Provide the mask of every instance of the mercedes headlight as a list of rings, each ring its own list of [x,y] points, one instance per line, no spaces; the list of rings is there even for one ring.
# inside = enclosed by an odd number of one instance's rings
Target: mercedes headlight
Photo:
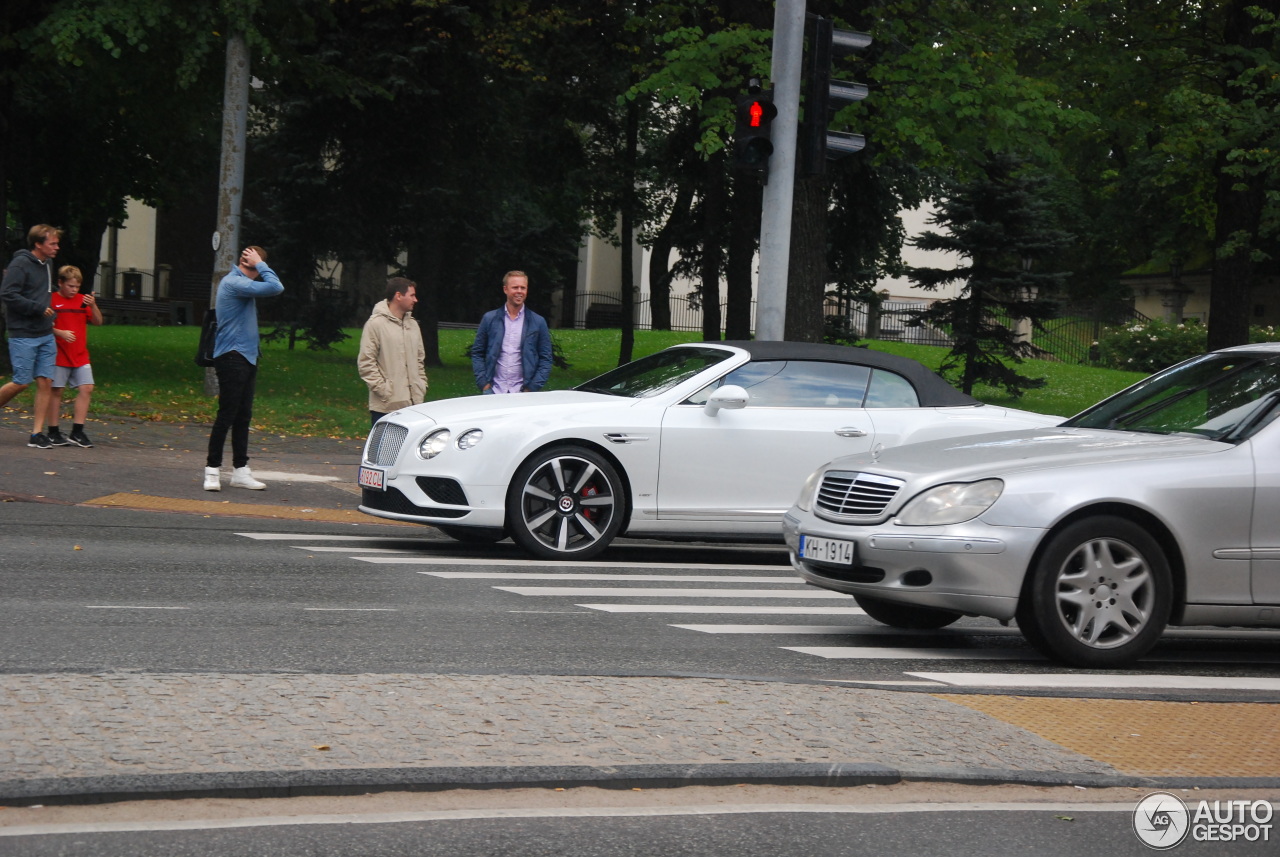
[[[421,458],[428,460],[435,457],[447,448],[451,439],[451,432],[447,429],[439,429],[427,435],[419,444],[418,453]]]
[[[896,518],[896,523],[907,526],[934,526],[956,524],[972,520],[992,506],[1002,493],[1004,483],[998,479],[989,479],[971,483],[952,483],[935,486],[914,497]]]
[[[814,498],[821,481],[823,470],[820,469],[815,471],[808,477],[801,490],[798,498],[796,502],[797,507],[805,512],[810,512],[812,507]]]

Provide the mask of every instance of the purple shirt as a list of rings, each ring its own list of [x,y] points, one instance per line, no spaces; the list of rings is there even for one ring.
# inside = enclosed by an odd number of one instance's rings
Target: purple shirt
[[[492,389],[495,394],[515,393],[521,392],[524,384],[521,351],[521,345],[524,323],[524,307],[522,306],[514,319],[510,316],[509,312],[503,311],[504,331],[502,346],[495,369],[492,385]]]

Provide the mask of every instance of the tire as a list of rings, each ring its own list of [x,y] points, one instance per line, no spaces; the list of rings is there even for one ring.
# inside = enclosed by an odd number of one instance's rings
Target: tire
[[[896,628],[912,630],[935,630],[948,626],[961,618],[962,614],[957,612],[933,608],[902,604],[862,595],[854,595],[855,601],[870,617],[883,624]]]
[[[1172,572],[1162,547],[1146,532],[1128,519],[1100,515],[1073,523],[1052,537],[1028,574],[1018,606],[1017,621],[1028,641],[1047,656],[1073,666],[1088,668],[1116,667],[1132,663],[1154,647],[1169,621],[1173,598]]]
[[[501,541],[507,537],[506,531],[498,528],[488,528],[434,525],[437,529],[450,538],[463,543],[474,544],[492,544]]]
[[[621,478],[610,462],[592,450],[578,446],[563,446],[545,450],[530,458],[516,471],[507,493],[507,527],[514,541],[536,556],[549,559],[587,559],[602,552],[617,535],[625,518],[626,504]]]

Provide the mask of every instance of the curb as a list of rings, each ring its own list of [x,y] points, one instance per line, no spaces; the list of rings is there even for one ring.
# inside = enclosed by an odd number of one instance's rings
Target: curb
[[[127,775],[0,782],[0,806],[77,805],[152,799],[247,798],[355,795],[389,791],[441,791],[459,789],[560,788],[590,787],[621,790],[740,785],[835,787],[897,784],[903,782],[946,782],[964,785],[1008,785],[1097,788],[1280,789],[1280,777],[1254,778],[1185,777],[1162,778],[1050,771],[1020,771],[989,769],[944,769],[902,770],[871,763],[727,763],[696,765],[542,766],[467,766],[416,768],[362,768],[297,771],[256,771]]]

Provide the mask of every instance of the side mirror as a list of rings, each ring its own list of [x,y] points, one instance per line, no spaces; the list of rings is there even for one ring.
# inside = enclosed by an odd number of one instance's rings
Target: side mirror
[[[715,390],[709,397],[704,408],[705,412],[708,416],[715,416],[720,409],[733,410],[745,408],[749,401],[750,397],[746,390],[736,385],[724,385]]]

